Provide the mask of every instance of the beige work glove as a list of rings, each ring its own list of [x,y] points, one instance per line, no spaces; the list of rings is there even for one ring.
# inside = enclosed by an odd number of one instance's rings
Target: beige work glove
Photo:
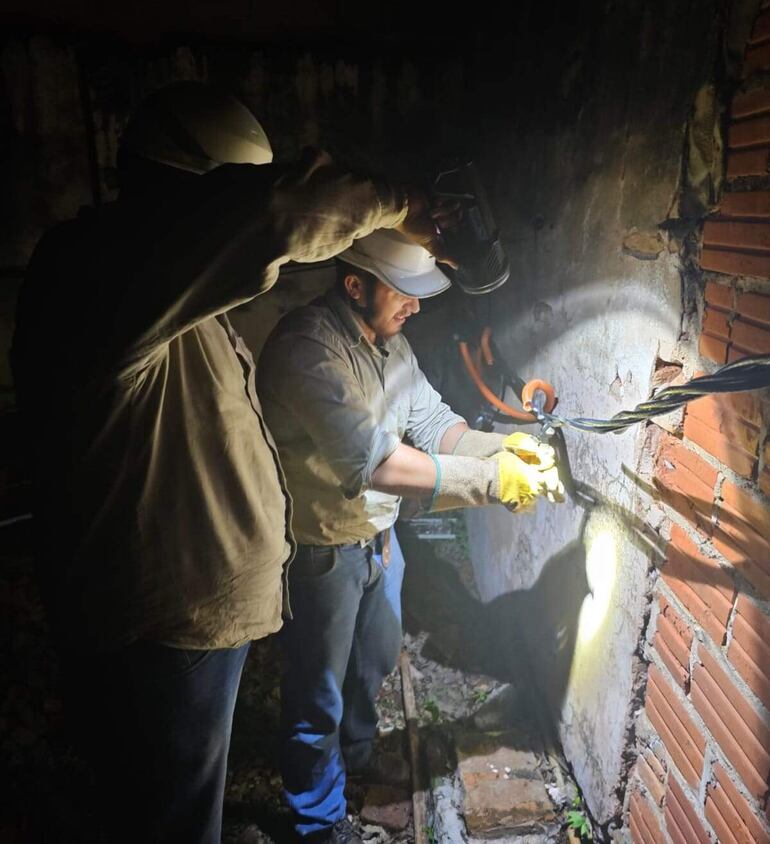
[[[532,504],[539,496],[544,495],[552,502],[564,501],[564,489],[558,477],[558,470],[552,462],[544,467],[526,462],[510,451],[501,451],[486,459],[451,455],[432,455],[440,473],[438,488],[429,508],[433,512],[461,507],[476,507],[499,502],[512,511],[524,509]]]
[[[544,470],[554,465],[556,458],[554,449],[534,436],[523,432],[515,432],[508,435],[492,432],[483,432],[468,428],[460,437],[452,453],[453,455],[486,458],[502,451],[509,451],[528,463],[533,464]]]

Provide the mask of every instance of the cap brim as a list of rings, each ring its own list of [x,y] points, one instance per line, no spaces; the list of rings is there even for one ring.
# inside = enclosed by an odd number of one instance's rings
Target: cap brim
[[[405,296],[417,298],[428,298],[442,293],[451,286],[451,282],[447,276],[436,267],[426,273],[407,275],[396,272],[394,268],[383,266],[349,248],[337,256],[340,260],[370,272],[390,287]]]

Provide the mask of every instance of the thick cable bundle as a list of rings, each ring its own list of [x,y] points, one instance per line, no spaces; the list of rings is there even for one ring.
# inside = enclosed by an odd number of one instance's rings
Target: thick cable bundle
[[[555,427],[568,426],[576,429],[598,433],[619,432],[632,425],[667,413],[695,399],[709,394],[751,391],[770,387],[770,356],[756,356],[742,359],[729,364],[711,374],[698,377],[682,385],[668,387],[648,401],[640,403],[632,411],[623,411],[606,420],[581,417],[569,418],[546,414],[545,418]]]

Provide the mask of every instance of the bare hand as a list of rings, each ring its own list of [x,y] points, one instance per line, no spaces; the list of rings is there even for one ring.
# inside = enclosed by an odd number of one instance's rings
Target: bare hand
[[[450,221],[454,220],[458,209],[449,207],[443,204],[431,207],[427,196],[423,191],[411,188],[408,192],[408,209],[406,218],[396,229],[414,242],[419,244],[435,256],[437,260],[457,269],[458,264],[454,256],[449,254],[442,236],[439,220]],[[437,215],[435,219],[433,213]]]

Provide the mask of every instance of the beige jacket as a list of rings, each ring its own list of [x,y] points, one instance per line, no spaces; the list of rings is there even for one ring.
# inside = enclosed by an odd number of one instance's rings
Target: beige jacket
[[[38,529],[57,630],[83,648],[111,648],[143,637],[192,648],[232,647],[275,631],[281,624],[282,566],[292,552],[291,507],[272,438],[265,425],[255,390],[253,360],[224,314],[272,287],[284,262],[326,260],[376,228],[397,226],[406,214],[403,198],[392,188],[342,171],[321,156],[294,167],[229,165],[196,179],[181,199],[152,205],[125,200],[56,228],[44,238],[33,257],[21,297],[13,355],[20,404],[28,421],[36,472]]]

